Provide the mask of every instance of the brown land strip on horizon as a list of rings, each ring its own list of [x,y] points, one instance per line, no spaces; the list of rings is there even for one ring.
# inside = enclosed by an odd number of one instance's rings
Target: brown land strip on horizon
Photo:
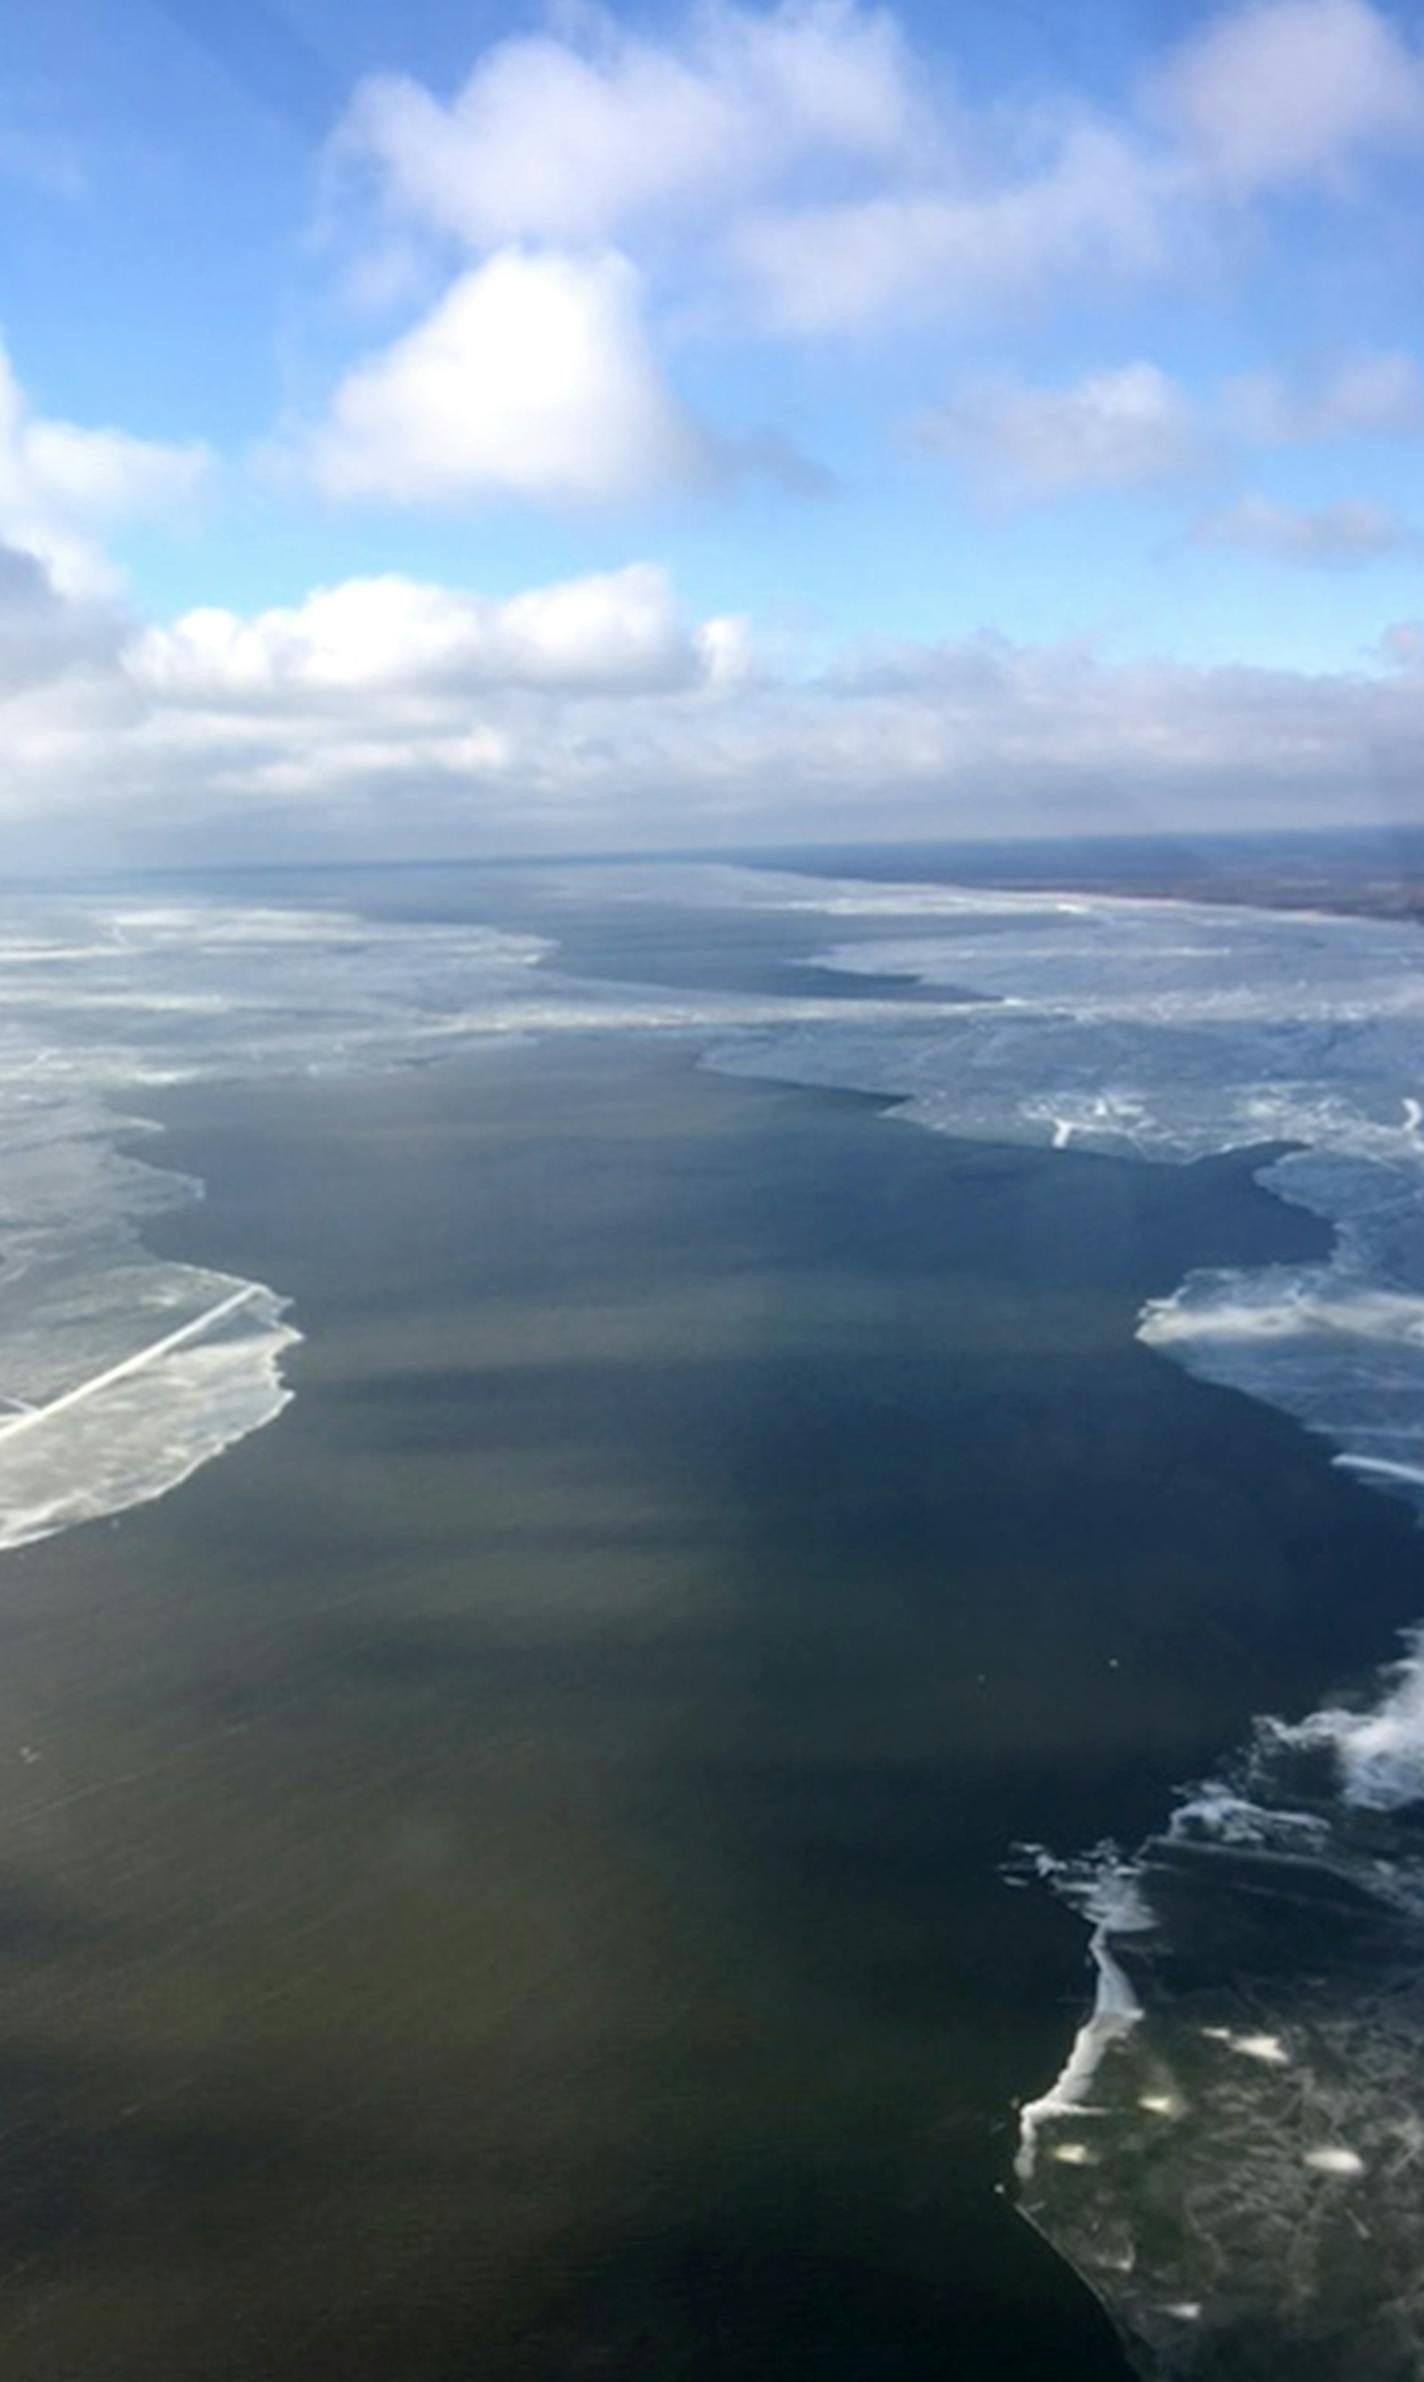
[[[1053,890],[1156,900],[1169,900],[1424,923],[1424,877],[1363,877],[1355,883],[1337,873],[1285,872],[1223,874],[1164,871],[1160,877],[1133,877],[1127,882],[1090,869],[1055,875]],[[1043,880],[1006,870],[992,881],[1005,891],[1045,891]]]

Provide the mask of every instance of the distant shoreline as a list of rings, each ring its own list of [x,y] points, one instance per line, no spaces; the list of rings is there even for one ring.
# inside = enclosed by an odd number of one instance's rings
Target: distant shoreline
[[[1314,835],[1302,832],[1269,837],[1057,839],[1024,845],[889,844],[871,847],[829,846],[733,856],[744,865],[879,883],[941,884],[976,891],[1104,896],[1121,900],[1161,900],[1417,923],[1424,922],[1424,840],[1416,833],[1387,840],[1378,834]]]
[[[1424,923],[1424,879],[1388,882],[1342,883],[1339,878],[1275,873],[1234,877],[1164,874],[1160,880],[1135,880],[1127,887],[1104,872],[1067,872],[1054,889],[1065,893],[1097,894],[1136,899],[1183,902],[1379,920],[1392,923]],[[994,880],[1005,891],[1045,891],[1039,879],[1016,883],[1008,872]]]

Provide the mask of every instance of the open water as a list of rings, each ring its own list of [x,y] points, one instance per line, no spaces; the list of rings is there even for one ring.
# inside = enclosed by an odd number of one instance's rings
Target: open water
[[[655,2376],[1169,2374],[1419,2375],[1422,1683],[1408,1631],[1424,1614],[1416,1504],[1424,1443],[1424,943],[1404,925],[764,869],[663,864],[110,886],[12,897],[0,919],[0,1765],[1,2342],[26,2378]]]

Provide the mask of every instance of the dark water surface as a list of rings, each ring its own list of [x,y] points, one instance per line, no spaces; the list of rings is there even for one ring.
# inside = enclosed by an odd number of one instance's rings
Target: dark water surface
[[[1055,2073],[1088,1990],[1076,1921],[998,1875],[1013,1840],[1142,1833],[1260,1706],[1300,1704],[1414,1610],[1415,1541],[1404,1512],[1349,1485],[1291,1424],[1168,1366],[1131,1339],[1136,1306],[1198,1263],[1250,1263],[1319,1246],[1320,1227],[1256,1190],[1239,1160],[1179,1170],[937,1140],[856,1099],[712,1077],[681,1051],[629,1039],[505,1050],[384,1079],[164,1094],[165,1158],[208,1182],[208,1202],[155,1231],[165,1249],[274,1282],[297,1302],[294,1407],[162,1503],[6,1558],[0,1647],[0,2357],[23,2382],[562,2382],[562,2377],[1117,2377],[1124,2369],[1096,2305],[999,2195],[1014,2152],[1013,2104]]]

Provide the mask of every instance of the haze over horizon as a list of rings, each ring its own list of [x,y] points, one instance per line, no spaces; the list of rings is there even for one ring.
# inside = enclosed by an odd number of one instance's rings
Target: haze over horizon
[[[764,842],[1424,823],[1424,378],[1415,334],[1424,216],[1424,32],[1417,9],[1340,0],[1074,9],[809,5],[471,11],[419,0],[395,21],[373,0],[146,0],[119,18],[93,0],[63,0],[14,26],[0,104],[0,179],[9,230],[0,277],[0,668],[12,866],[726,847]]]

